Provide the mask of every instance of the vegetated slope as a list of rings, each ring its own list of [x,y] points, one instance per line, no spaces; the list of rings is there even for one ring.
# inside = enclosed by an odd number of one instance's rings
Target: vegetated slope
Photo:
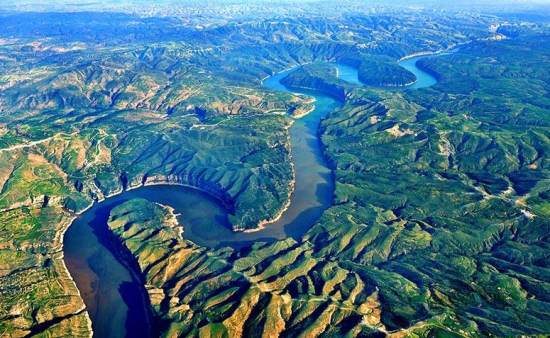
[[[331,96],[341,101],[344,101],[347,93],[353,86],[342,80],[338,79],[337,70],[334,64],[318,63],[302,65],[301,66],[285,77],[280,82],[290,89],[315,90]]]
[[[290,95],[269,93],[254,89],[221,85],[201,85],[195,70],[187,74],[186,80],[155,69],[113,69],[107,64],[91,65],[77,63],[69,69],[52,67],[35,68],[26,75],[14,61],[12,73],[8,73],[0,99],[2,109],[0,135],[0,216],[2,220],[0,228],[0,331],[13,336],[44,332],[87,336],[90,329],[82,301],[62,262],[62,237],[71,220],[94,200],[100,200],[123,189],[153,183],[183,183],[203,189],[218,197],[227,204],[235,230],[257,226],[259,221],[272,218],[288,199],[292,172],[290,164],[288,130],[291,120],[279,113],[307,106],[305,99]],[[129,57],[122,63],[130,68],[140,62]],[[210,81],[207,74],[203,81]]]
[[[359,275],[350,273],[333,261],[326,261],[315,254],[314,247],[310,244],[289,239],[269,245],[262,243],[255,244],[246,252],[236,253],[231,249],[208,250],[197,246],[183,238],[181,231],[170,210],[145,200],[133,199],[113,209],[108,225],[135,256],[146,279],[146,284],[155,312],[159,317],[161,336],[228,336],[232,337],[249,336],[296,336],[300,334],[331,334],[343,335],[349,331],[358,334],[372,331],[369,327],[362,324],[363,320],[373,327],[380,325],[380,312],[377,292],[366,285]]]
[[[411,72],[398,65],[393,58],[384,56],[360,53],[356,55],[350,55],[340,59],[339,61],[345,63],[352,65],[358,69],[358,77],[360,81],[366,85],[381,87],[402,87],[415,82],[416,78]]]
[[[67,176],[67,180],[85,199],[102,198],[126,187],[134,187],[145,183],[165,181],[188,184],[207,190],[223,199],[237,213],[249,213],[238,202],[240,195],[245,201],[248,188],[262,190],[283,202],[288,196],[288,183],[292,176],[288,162],[288,136],[286,131],[291,121],[275,113],[261,119],[262,114],[287,111],[305,105],[305,99],[285,94],[276,94],[239,86],[231,86],[204,69],[191,67],[176,57],[184,51],[175,49],[173,57],[158,51],[163,57],[163,64],[146,61],[133,50],[108,57],[101,63],[79,62],[82,57],[92,59],[98,57],[95,53],[79,55],[77,61],[68,56],[66,62],[75,62],[72,66],[60,69],[49,67],[39,79],[25,80],[9,86],[2,92],[0,103],[4,110],[1,143],[4,147],[3,154],[37,148]],[[232,221],[236,229],[254,227],[262,219],[271,217],[272,208],[278,209],[269,196],[265,201],[265,214],[255,212],[254,216],[236,215]],[[0,209],[8,208],[28,199],[30,191],[6,189],[0,198]],[[273,161],[269,164],[257,163],[257,156],[250,156],[265,151]],[[257,180],[256,169],[269,172],[270,179],[262,183]],[[15,184],[16,178],[6,174],[7,188]],[[75,207],[75,212],[83,206],[79,201],[64,201]],[[280,182],[274,177],[278,177],[287,182]]]
[[[112,211],[109,225],[136,258],[144,274],[156,313],[164,324],[161,328],[163,335],[225,335],[232,336],[271,335],[280,336],[317,335],[358,336],[380,333],[402,336],[458,335],[463,336],[505,336],[547,334],[550,330],[548,261],[549,217],[546,211],[546,149],[549,145],[544,115],[547,69],[540,67],[549,55],[544,44],[534,43],[547,37],[526,36],[515,41],[475,43],[458,54],[431,61],[445,81],[431,89],[415,92],[388,92],[381,90],[355,89],[349,96],[344,108],[333,113],[323,122],[322,133],[327,155],[334,167],[337,187],[334,206],[327,210],[319,222],[299,241],[289,239],[271,244],[257,244],[246,250],[223,249],[215,251],[202,249],[182,238],[169,211],[149,202],[134,199]],[[509,107],[528,107],[540,113],[537,125],[521,123]],[[446,94],[463,88],[460,73],[478,83],[475,89],[459,94]],[[486,80],[478,70],[486,67],[500,68],[502,75]],[[496,120],[486,114],[497,101],[502,119]],[[523,87],[509,86],[509,81],[518,81]],[[521,182],[515,177],[529,177]]]
[[[549,331],[547,257],[549,219],[544,207],[547,187],[546,150],[549,145],[546,113],[548,105],[548,48],[538,42],[548,40],[547,36],[525,36],[515,41],[475,43],[451,56],[431,59],[424,64],[441,75],[442,82],[429,90],[399,94],[381,94],[378,102],[356,106],[352,104],[330,116],[323,125],[327,153],[336,169],[337,191],[336,206],[327,212],[319,227],[310,232],[309,241],[323,246],[321,250],[337,257],[380,288],[383,321],[388,328],[429,324],[436,322],[459,334],[469,327],[482,335],[492,334],[498,336],[545,333]],[[390,286],[400,280],[400,288]]]
[[[394,62],[389,62],[363,61],[359,67],[359,77],[360,81],[368,85],[379,86],[387,86],[400,87],[408,85],[416,81],[416,77],[410,72],[401,67]]]
[[[333,63],[327,63],[317,62],[314,63],[302,65],[282,79],[281,82],[287,87],[292,89],[315,90],[331,96],[343,102],[351,90],[358,86],[347,82],[338,78],[337,69]],[[363,55],[364,60],[356,59],[353,57],[346,57],[336,60],[340,62],[346,63],[358,68],[358,77],[362,84],[369,86],[384,87],[401,87],[412,84],[417,80],[414,75],[398,65],[395,60],[382,62],[378,61],[379,57],[369,56]]]
[[[261,20],[250,19],[244,24],[223,24],[201,29],[185,26],[179,20],[135,17],[115,14],[3,13],[0,18],[3,29],[0,44],[0,214],[0,333],[8,336],[69,334],[74,336],[90,334],[89,323],[77,290],[64,269],[61,252],[62,235],[73,217],[95,199],[99,200],[124,188],[157,181],[185,183],[198,186],[225,200],[234,215],[231,220],[236,227],[255,227],[258,220],[274,215],[288,198],[289,181],[291,177],[287,130],[290,120],[275,113],[308,109],[304,98],[268,92],[257,87],[261,78],[291,65],[314,61],[330,61],[352,53],[386,54],[396,58],[414,51],[440,49],[459,42],[488,35],[486,26],[495,19],[475,16],[433,16],[429,13],[395,13],[391,15],[360,15],[347,18],[337,17],[327,23],[326,18]],[[255,212],[259,200],[263,208]]]

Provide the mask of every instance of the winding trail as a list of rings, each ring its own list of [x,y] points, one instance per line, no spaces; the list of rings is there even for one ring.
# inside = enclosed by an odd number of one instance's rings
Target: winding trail
[[[5,152],[10,152],[15,150],[29,148],[39,144],[45,143],[50,141],[56,138],[56,137],[60,137],[64,135],[69,136],[73,136],[77,134],[78,133],[74,132],[69,134],[63,133],[59,133],[43,139],[30,142],[27,143],[14,145],[6,148],[0,149],[0,153]]]

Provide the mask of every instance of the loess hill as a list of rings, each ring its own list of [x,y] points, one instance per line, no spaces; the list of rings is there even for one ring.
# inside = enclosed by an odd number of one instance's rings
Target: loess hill
[[[90,336],[90,323],[85,307],[63,263],[62,238],[71,221],[94,202],[143,184],[172,183],[191,185],[218,197],[230,212],[229,220],[234,230],[254,229],[260,221],[273,218],[288,200],[293,177],[288,129],[294,120],[285,112],[308,111],[312,104],[307,97],[266,91],[260,79],[291,66],[311,63],[284,79],[290,87],[318,89],[344,100],[344,106],[323,120],[319,133],[337,184],[333,204],[303,238],[256,244],[247,249],[202,248],[187,240],[170,209],[144,200],[132,200],[112,210],[108,226],[139,263],[162,335],[221,336],[359,336],[393,334],[400,336],[507,336],[549,334],[550,314],[548,164],[549,136],[548,107],[548,27],[540,23],[518,24],[514,17],[391,11],[387,14],[359,14],[321,18],[316,15],[219,23],[200,29],[171,18],[141,18],[123,14],[97,13],[0,13],[0,52],[0,333],[4,336]],[[409,84],[412,75],[396,67],[395,60],[414,52],[439,50],[472,40],[453,55],[424,59],[420,66],[438,75],[440,82],[430,89],[399,91],[379,87]],[[374,87],[351,86],[335,79],[326,63],[338,61],[358,67],[361,80]],[[507,21],[496,33],[488,27]]]
[[[184,240],[168,210],[144,200],[132,200],[112,210],[109,226],[134,255],[146,277],[147,286],[156,314],[162,318],[163,335],[250,336],[346,335],[359,336],[391,333],[400,336],[510,336],[543,334],[549,330],[547,261],[548,223],[544,199],[548,186],[532,177],[546,174],[544,152],[549,145],[542,98],[530,95],[547,81],[547,70],[535,66],[548,55],[548,50],[537,43],[542,36],[530,36],[496,45],[492,42],[478,42],[453,55],[430,60],[425,65],[441,72],[442,82],[428,91],[400,93],[360,89],[352,91],[345,106],[331,115],[322,125],[322,139],[335,172],[337,185],[334,205],[302,239],[255,245],[247,250],[206,250]],[[450,107],[445,95],[463,89],[461,78],[476,78],[477,87],[454,97],[455,107]],[[508,80],[517,81],[523,77],[530,79],[524,88],[509,93],[510,100],[503,102],[497,98],[508,90]],[[496,103],[502,118],[499,122],[486,114]],[[538,117],[528,120],[515,114],[517,106]],[[460,109],[460,102],[478,100],[467,111]],[[500,70],[497,82],[488,67]],[[491,77],[479,76],[483,68]],[[526,51],[518,58],[517,49]]]

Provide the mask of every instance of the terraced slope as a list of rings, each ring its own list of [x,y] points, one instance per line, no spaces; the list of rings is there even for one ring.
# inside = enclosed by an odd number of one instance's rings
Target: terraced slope
[[[365,320],[374,327],[381,325],[377,290],[370,290],[360,276],[340,267],[338,263],[319,260],[311,244],[288,239],[271,245],[257,244],[250,248],[247,253],[235,253],[232,249],[208,250],[196,246],[183,238],[180,227],[169,209],[144,200],[134,199],[113,209],[109,222],[109,226],[136,258],[147,280],[147,287],[154,308],[163,325],[159,328],[164,336],[201,335],[212,336],[290,336],[325,333],[344,334],[350,330],[356,334],[371,330],[360,323]]]

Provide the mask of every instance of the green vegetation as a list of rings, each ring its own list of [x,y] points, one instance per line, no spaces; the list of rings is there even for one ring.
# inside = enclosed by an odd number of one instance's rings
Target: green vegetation
[[[307,97],[268,91],[260,86],[262,78],[297,64],[304,65],[283,80],[290,87],[320,90],[344,101],[345,105],[322,121],[320,133],[327,158],[334,170],[336,191],[333,204],[303,238],[255,243],[246,249],[206,249],[187,241],[170,209],[144,200],[131,200],[112,210],[108,225],[135,258],[144,277],[161,333],[166,336],[362,336],[382,334],[421,337],[548,335],[550,331],[550,278],[548,274],[549,218],[548,154],[550,149],[548,112],[548,26],[536,23],[519,23],[518,18],[391,9],[386,13],[322,16],[315,15],[223,18],[198,15],[207,24],[197,27],[184,20],[105,13],[1,13],[0,44],[0,336],[90,336],[90,326],[84,304],[62,261],[62,235],[74,217],[95,201],[143,184],[175,183],[195,186],[220,199],[228,208],[232,230],[254,230],[261,220],[274,218],[288,200],[293,179],[288,129],[294,120],[283,113],[301,115],[313,106]],[[411,81],[411,74],[395,65],[400,57],[419,51],[434,51],[476,39],[455,54],[422,60],[419,66],[438,75],[438,85],[415,92],[353,86],[338,79],[330,61],[345,62],[358,67],[361,81],[374,86],[401,86]],[[508,33],[512,39],[492,41],[499,38]]]
[[[388,86],[398,87],[407,85],[413,83],[416,79],[413,74],[397,65],[392,59],[385,62],[381,62],[372,60],[366,60],[361,63],[358,68],[360,81],[368,85],[379,86],[379,87]]]
[[[235,230],[255,228],[260,220],[273,218],[288,199],[292,174],[289,156],[288,130],[291,120],[280,113],[288,110],[307,109],[307,98],[268,92],[259,89],[216,83],[211,73],[203,73],[203,80],[196,80],[195,72],[188,73],[188,63],[172,69],[169,77],[161,64],[157,70],[134,53],[133,47],[121,54],[115,52],[105,57],[104,63],[81,63],[81,58],[95,58],[99,50],[86,51],[74,59],[57,56],[72,65],[16,80],[1,92],[0,143],[5,145],[0,151],[0,215],[7,218],[1,222],[0,240],[3,260],[0,276],[0,333],[14,336],[65,331],[70,326],[85,336],[89,329],[88,319],[74,284],[65,271],[62,260],[62,235],[77,212],[84,210],[95,200],[101,200],[124,189],[152,183],[178,183],[198,187],[223,200],[232,214],[230,218]],[[14,63],[6,73],[17,73],[19,68],[32,66],[34,58],[48,59],[49,55],[32,53],[20,64]],[[0,45],[0,54],[26,53],[22,43],[7,47]],[[161,88],[171,88],[168,94]],[[125,66],[110,67],[115,63]],[[175,66],[181,61],[173,59]]]
[[[346,94],[353,86],[343,81],[338,79],[336,66],[335,68],[333,64],[319,63],[314,63],[301,66],[281,80],[281,83],[290,88],[295,88],[303,90],[315,90],[320,91],[341,101],[345,101]]]
[[[504,117],[487,128],[485,112],[505,88],[496,89],[495,81],[478,78],[479,89],[469,94],[476,97],[479,116],[470,104],[467,111],[450,110],[444,93],[452,91],[453,81],[443,82],[432,89],[402,93],[355,88],[344,108],[331,114],[322,124],[323,142],[336,176],[335,204],[303,238],[297,241],[290,239],[269,244],[258,243],[246,250],[203,250],[179,237],[164,234],[175,229],[167,211],[149,202],[133,200],[113,210],[110,225],[136,257],[147,277],[157,315],[170,323],[164,334],[246,336],[255,333],[295,336],[301,334],[365,335],[380,332],[409,336],[506,336],[543,334],[550,331],[547,292],[550,282],[545,274],[547,250],[548,216],[538,211],[540,201],[544,201],[544,182],[518,186],[516,177],[543,170],[546,127],[542,115],[538,125],[521,126]],[[497,67],[514,69],[544,57],[545,47],[535,48],[528,36],[525,41],[518,40],[491,46],[491,55],[502,55]],[[483,62],[484,47],[491,42],[479,42],[479,49],[474,46],[455,55],[437,59],[437,66],[468,64],[468,68]],[[508,59],[505,53],[511,46],[531,49],[522,59]],[[546,78],[545,70],[528,72],[533,88]],[[518,105],[527,97],[508,95],[507,105]],[[526,154],[529,145],[536,149],[530,157]],[[524,86],[525,95],[536,90]],[[458,66],[448,71],[463,72]],[[159,305],[170,302],[169,309]],[[453,76],[445,71],[442,78]]]
[[[86,336],[89,329],[88,318],[84,310],[84,305],[62,261],[62,246],[60,234],[68,225],[72,217],[62,209],[53,207],[35,208],[24,207],[0,213],[0,236],[2,240],[0,248],[0,300],[0,314],[11,314],[13,320],[0,320],[0,332],[7,335],[23,336],[32,332],[39,333],[38,324],[43,323],[51,334],[60,333],[75,336]],[[59,321],[55,318],[65,319]]]
[[[323,141],[336,171],[336,206],[326,212],[319,225],[310,231],[309,241],[322,247],[321,251],[354,263],[346,267],[357,269],[370,279],[382,294],[383,321],[390,330],[438,317],[433,329],[455,322],[448,330],[460,335],[465,333],[456,329],[473,325],[477,333],[507,336],[548,333],[549,312],[541,309],[548,307],[547,289],[550,281],[544,275],[546,265],[541,254],[547,246],[547,215],[538,208],[545,190],[545,150],[548,146],[544,96],[548,69],[539,66],[548,54],[547,47],[535,44],[541,36],[527,36],[522,39],[500,43],[482,42],[472,44],[453,55],[428,59],[424,64],[441,75],[442,81],[431,89],[403,94],[378,91],[366,95],[378,98],[376,102],[358,105],[351,102],[342,110],[334,113],[323,124]],[[413,294],[394,291],[385,275],[405,280]],[[476,83],[468,91],[463,82]],[[522,85],[510,86],[511,81]]]
[[[361,54],[357,56],[351,56],[343,58],[339,61],[349,64],[358,69],[358,77],[360,81],[366,85],[380,87],[400,87],[408,85],[415,82],[416,78],[412,73],[399,66],[395,61],[395,59],[390,57],[377,55]]]

